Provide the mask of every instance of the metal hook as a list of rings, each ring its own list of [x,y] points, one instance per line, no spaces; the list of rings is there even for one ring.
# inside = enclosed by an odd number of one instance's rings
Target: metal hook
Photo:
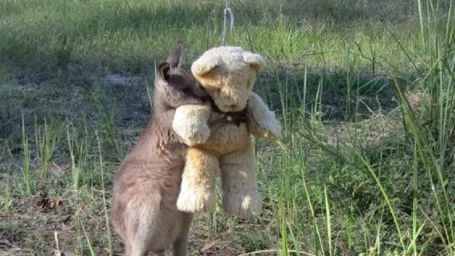
[[[233,26],[234,22],[234,15],[232,11],[229,6],[228,0],[226,0],[225,4],[224,13],[224,18],[222,36],[222,46],[225,46],[226,32],[226,23],[227,15],[229,12],[230,16],[230,33],[232,33]]]

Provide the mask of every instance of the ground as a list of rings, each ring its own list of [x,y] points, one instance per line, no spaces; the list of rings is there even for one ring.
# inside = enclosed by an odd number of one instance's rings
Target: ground
[[[304,1],[288,0],[268,2],[233,0],[229,2],[235,15],[234,31],[228,34],[227,43],[260,53],[267,59],[266,68],[260,72],[255,89],[280,118],[284,136],[279,143],[256,141],[258,181],[263,199],[263,213],[249,221],[226,216],[219,205],[214,213],[198,215],[191,230],[189,249],[190,255],[449,255],[455,252],[454,204],[453,165],[455,88],[453,84],[454,64],[453,31],[455,18],[449,1],[438,1],[390,0]],[[209,47],[219,45],[224,1],[152,1],[28,0],[19,2],[7,0],[0,10],[0,195],[0,255],[50,255],[56,252],[68,255],[121,255],[124,247],[110,225],[112,181],[117,168],[148,122],[155,64],[163,60],[180,39],[185,45],[184,68]]]

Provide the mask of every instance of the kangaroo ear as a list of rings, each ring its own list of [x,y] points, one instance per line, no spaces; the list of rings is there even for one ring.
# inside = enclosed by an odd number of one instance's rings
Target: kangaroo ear
[[[196,76],[202,76],[206,74],[214,69],[219,66],[220,61],[220,57],[218,56],[206,56],[208,57],[203,57],[197,60],[192,64],[191,69],[192,73]]]
[[[177,45],[173,53],[172,53],[168,56],[167,61],[170,65],[170,67],[175,68],[180,66],[182,61],[183,55],[184,50],[182,41],[178,40]]]
[[[170,76],[170,72],[171,66],[168,62],[163,62],[159,64],[158,69],[159,73],[158,74],[162,80],[169,81]]]
[[[243,58],[245,62],[249,64],[255,69],[258,71],[262,69],[265,65],[265,61],[261,55],[253,53],[248,52],[244,52],[246,53],[243,53]]]

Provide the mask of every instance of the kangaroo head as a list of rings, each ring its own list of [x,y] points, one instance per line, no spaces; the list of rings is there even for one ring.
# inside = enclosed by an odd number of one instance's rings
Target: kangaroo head
[[[165,62],[161,62],[158,66],[155,78],[155,90],[158,95],[164,96],[166,101],[169,106],[174,108],[186,104],[200,104],[210,98],[210,97],[202,88],[190,71],[188,71],[180,67],[181,65],[183,54],[183,45],[181,41],[179,41],[175,50],[170,54]]]

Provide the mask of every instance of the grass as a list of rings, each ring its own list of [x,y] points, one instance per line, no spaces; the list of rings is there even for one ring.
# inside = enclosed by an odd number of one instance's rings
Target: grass
[[[454,139],[455,75],[454,32],[455,18],[452,1],[446,0],[319,1],[313,0],[248,1],[230,0],[235,15],[234,32],[228,34],[227,43],[258,52],[266,58],[267,68],[259,74],[256,90],[279,116],[284,136],[280,143],[257,142],[258,180],[263,197],[263,214],[247,221],[225,216],[219,205],[215,213],[198,215],[191,231],[190,255],[455,255],[454,199]],[[111,188],[116,168],[142,132],[150,113],[150,93],[154,63],[165,59],[179,38],[185,42],[185,68],[205,50],[220,43],[224,1],[140,0],[131,1],[45,0],[5,1],[0,8],[0,221],[0,255],[49,255],[56,250],[81,255],[120,255],[124,247],[109,225]]]

